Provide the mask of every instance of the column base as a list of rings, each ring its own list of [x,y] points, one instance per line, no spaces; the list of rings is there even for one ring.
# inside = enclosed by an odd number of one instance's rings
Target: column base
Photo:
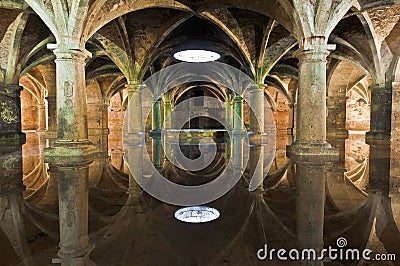
[[[319,157],[322,156],[326,159],[330,160],[339,158],[339,151],[337,148],[333,148],[329,143],[325,141],[321,142],[311,142],[299,141],[295,141],[291,146],[287,146],[286,152],[289,157],[292,156],[303,156],[307,157],[308,156],[312,157],[317,156]]]
[[[92,144],[89,140],[57,140],[52,147],[46,148],[44,152],[45,156],[45,162],[54,164],[62,166],[75,165],[83,165],[91,163],[91,162],[97,154],[97,150],[96,146]]]

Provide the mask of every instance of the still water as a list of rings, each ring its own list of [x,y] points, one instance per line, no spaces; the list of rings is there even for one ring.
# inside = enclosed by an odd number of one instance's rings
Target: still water
[[[187,158],[203,160],[201,142],[180,138],[179,142],[163,148],[163,140],[148,137],[146,144],[131,156],[148,155],[149,161],[140,164],[141,178],[149,184],[154,173],[153,169],[170,181],[185,186],[200,186],[214,181],[224,170],[246,161],[238,181],[224,196],[206,204],[218,211],[219,217],[211,222],[201,223],[186,223],[176,219],[175,214],[181,207],[165,203],[150,195],[139,186],[134,177],[138,168],[134,168],[130,175],[122,150],[113,150],[106,156],[97,156],[89,166],[87,180],[78,176],[69,177],[72,183],[62,174],[44,161],[43,152],[45,140],[34,132],[27,132],[27,142],[22,147],[5,147],[1,149],[2,173],[0,208],[0,265],[50,265],[58,256],[60,234],[77,244],[76,255],[85,239],[89,238],[90,259],[85,264],[111,265],[297,265],[301,263],[302,251],[313,249],[321,260],[306,260],[302,262],[312,265],[398,265],[400,261],[400,196],[398,182],[394,175],[396,171],[396,156],[390,144],[366,145],[364,132],[352,132],[347,139],[334,139],[329,141],[340,149],[340,158],[333,160],[287,158],[284,148],[287,138],[280,136],[273,154],[263,153],[265,144],[252,146],[247,151],[235,149],[233,141],[221,137],[215,140],[215,155],[206,168],[193,171],[174,165],[166,153],[175,145]],[[69,196],[74,197],[78,213],[67,217],[60,232],[59,204],[65,204],[65,198],[58,193],[59,188],[68,190]],[[250,180],[257,170],[256,166],[259,159],[268,157],[261,174],[266,176],[260,187],[249,192]],[[357,250],[359,257],[345,257],[348,249]],[[75,222],[79,223],[72,233],[68,228]],[[362,252],[368,249],[372,252],[366,252],[370,261],[362,257]],[[88,212],[88,218],[79,215],[79,211]],[[377,261],[379,256],[389,261]]]

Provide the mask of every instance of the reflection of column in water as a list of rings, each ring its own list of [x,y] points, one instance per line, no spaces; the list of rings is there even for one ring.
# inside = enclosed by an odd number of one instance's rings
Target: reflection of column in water
[[[60,240],[59,245],[60,249],[58,253],[59,259],[52,260],[55,263],[61,263],[61,265],[89,265],[90,263],[89,255],[92,248],[89,244],[88,229],[88,164],[83,165],[78,165],[58,167],[58,176],[59,206]]]
[[[256,189],[257,186],[259,190],[263,190],[263,185],[262,181],[263,181],[264,159],[264,147],[261,145],[251,145],[250,148],[249,161],[250,159],[250,180],[249,189],[252,191]]]
[[[140,191],[140,186],[137,184],[142,182],[143,174],[143,146],[141,145],[129,145],[128,151],[127,152],[129,168],[129,184],[128,193],[136,193]]]
[[[321,162],[300,162],[296,161],[296,184],[297,190],[296,213],[297,234],[299,242],[299,249],[313,249],[317,251],[317,256],[323,248],[324,209],[325,195],[325,164]],[[309,265],[322,265],[322,261],[311,261],[306,264]]]
[[[25,226],[23,214],[24,211],[23,204],[22,192],[24,188],[22,181],[23,172],[22,171],[22,151],[20,145],[10,146],[2,146],[0,148],[0,203],[3,207],[0,214],[0,227],[9,240],[15,252],[22,261],[24,265],[34,265],[34,263],[26,238]]]

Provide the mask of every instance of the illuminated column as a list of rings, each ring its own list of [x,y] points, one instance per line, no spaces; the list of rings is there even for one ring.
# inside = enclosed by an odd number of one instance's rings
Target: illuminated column
[[[250,122],[250,131],[255,134],[263,134],[264,132],[264,89],[256,85],[253,85],[250,89],[250,105],[251,109]]]
[[[53,51],[56,56],[56,70],[57,98],[57,122],[58,120],[57,142],[64,141],[88,141],[87,109],[86,100],[85,60],[91,55],[86,50],[70,49],[63,46],[55,46]],[[54,48],[50,44],[50,48]]]
[[[39,124],[38,131],[43,131],[47,130],[47,117],[46,106],[45,102],[38,104],[39,110]]]
[[[172,149],[169,143],[168,142],[168,132],[167,134],[168,129],[171,129],[172,125],[172,116],[169,116],[173,108],[173,104],[168,98],[164,100],[164,116],[163,129],[165,130],[164,133],[164,154],[166,161],[167,159],[168,161],[167,156],[172,156]]]
[[[172,125],[172,122],[171,117],[168,116],[172,110],[173,108],[173,103],[169,100],[165,100],[164,103],[164,129],[171,129]]]
[[[296,105],[294,104],[289,104],[289,119],[287,131],[288,139],[288,145],[291,145],[294,141],[294,137],[295,119],[295,111]]]
[[[52,146],[57,138],[57,109],[56,86],[56,73],[54,67],[44,67],[41,71],[43,75],[46,85],[46,89],[48,93],[46,97],[47,103],[47,111],[48,121],[46,135],[46,139],[49,141],[48,146]]]
[[[129,150],[125,155],[130,157],[128,159],[130,167],[129,172],[129,183],[128,194],[138,193],[140,189],[135,179],[141,180],[143,173],[143,146],[145,142],[145,133],[143,132],[142,111],[142,91],[143,85],[137,84],[127,84],[128,93],[129,101],[127,112],[128,116],[128,132],[124,137],[124,141],[129,143],[127,143]]]
[[[232,130],[233,126],[233,113],[232,115],[233,104],[231,100],[227,100],[226,103],[226,111],[225,109],[226,121],[227,129],[228,131]]]
[[[305,155],[315,155],[319,156],[323,155],[334,156],[338,156],[338,151],[330,146],[326,141],[326,58],[330,51],[335,47],[324,43],[325,39],[324,37],[319,38],[315,37],[310,40],[296,53],[299,60],[299,85],[297,107],[296,134],[296,140],[287,150],[288,154]]]
[[[142,112],[142,85],[138,84],[127,84],[126,87],[128,91],[129,103],[129,107],[127,111],[128,113],[128,132],[131,133],[135,132],[141,134],[139,133],[143,133]]]
[[[97,146],[98,151],[107,154],[108,150],[108,136],[109,132],[108,127],[108,104],[101,102],[93,103],[88,104],[88,112],[89,122],[88,135],[89,139]]]

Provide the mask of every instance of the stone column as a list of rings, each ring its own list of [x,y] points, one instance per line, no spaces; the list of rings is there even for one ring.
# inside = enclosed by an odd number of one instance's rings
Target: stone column
[[[263,134],[264,132],[264,91],[263,86],[261,89],[258,85],[254,85],[249,89],[250,91],[250,105],[251,109],[250,122],[250,131],[255,134]]]
[[[227,130],[229,130],[229,131],[233,129],[233,113],[232,115],[233,104],[231,100],[227,100],[226,103],[226,108],[225,112],[226,120]]]
[[[39,103],[39,124],[38,131],[43,131],[47,130],[47,110],[46,112],[47,107],[44,101],[43,103]]]
[[[173,104],[170,100],[166,100],[165,102],[164,100],[164,117],[163,128],[167,130],[167,129],[171,129],[172,125],[172,122],[171,117],[168,117],[173,108]]]
[[[56,70],[57,98],[57,118],[58,126],[57,137],[58,141],[83,140],[87,141],[88,137],[87,114],[85,72],[85,60],[91,55],[86,51],[66,48],[62,46],[55,46],[54,53],[56,56]]]
[[[13,85],[0,83],[0,142],[8,143],[17,145],[25,143],[25,134],[21,132],[21,106],[20,93],[23,88],[18,85]]]
[[[369,141],[373,139],[376,140],[390,140],[391,130],[391,123],[392,101],[392,86],[388,84],[384,85],[374,85],[369,87],[371,94],[371,108],[370,131],[366,135],[367,142],[369,145]]]
[[[91,121],[95,121],[93,126],[93,123],[89,123],[88,134],[89,140],[93,142],[97,147],[98,151],[107,154],[108,150],[108,136],[109,132],[108,125],[108,104],[102,103],[93,103],[88,105],[88,109],[89,113],[88,116]]]
[[[47,102],[47,113],[48,121],[46,135],[46,139],[49,141],[48,146],[52,146],[57,138],[57,114],[56,81],[55,69],[53,68],[48,69],[46,66],[42,71],[45,80],[46,86],[46,90],[49,92],[46,98]]]
[[[128,146],[128,150],[124,156],[128,156],[129,166],[130,166],[129,175],[129,186],[128,191],[129,195],[138,193],[140,190],[135,178],[138,180],[141,180],[143,173],[143,147],[145,140],[145,136],[143,131],[142,112],[142,88],[140,84],[127,84],[128,93],[129,101],[127,112],[128,118],[128,130],[127,134],[124,139],[124,144]]]
[[[329,53],[334,47],[330,45],[324,44],[324,38],[318,38],[316,37],[303,46],[297,53],[299,60],[299,85],[297,107],[296,140],[287,150],[288,154],[307,155],[315,155],[319,156],[323,155],[338,156],[338,151],[332,148],[330,144],[326,142],[326,58]]]
[[[65,44],[49,45],[56,56],[56,89],[57,121],[57,141],[49,148],[45,149],[45,161],[50,163],[50,167],[57,167],[59,180],[59,194],[60,238],[58,258],[53,260],[54,263],[60,263],[64,265],[83,265],[90,263],[89,256],[91,250],[88,239],[88,204],[87,200],[88,196],[87,186],[88,178],[88,167],[96,153],[96,147],[92,145],[88,139],[85,70],[85,60],[90,54],[86,51],[73,48],[69,49]]]
[[[152,112],[152,130],[151,134],[154,135],[160,135],[161,133],[161,119],[162,121],[161,114],[161,99],[159,98],[154,101]]]
[[[327,121],[327,133],[328,137],[338,137],[346,139],[348,136],[348,132],[346,128],[346,91],[345,89],[340,93],[336,93],[341,95],[331,96],[327,96],[327,108],[328,112]]]
[[[143,133],[142,110],[142,88],[140,84],[127,84],[126,87],[128,91],[129,102],[128,107],[127,113],[128,117],[128,132],[131,133]]]
[[[237,95],[234,99],[234,112],[235,112],[233,121],[234,121],[233,133],[236,134],[243,134],[244,132],[243,123],[242,118],[243,120],[243,99],[241,96]]]
[[[289,103],[289,118],[287,131],[288,139],[288,145],[290,145],[294,142],[294,138],[295,120],[295,111],[297,106],[298,105]]]

